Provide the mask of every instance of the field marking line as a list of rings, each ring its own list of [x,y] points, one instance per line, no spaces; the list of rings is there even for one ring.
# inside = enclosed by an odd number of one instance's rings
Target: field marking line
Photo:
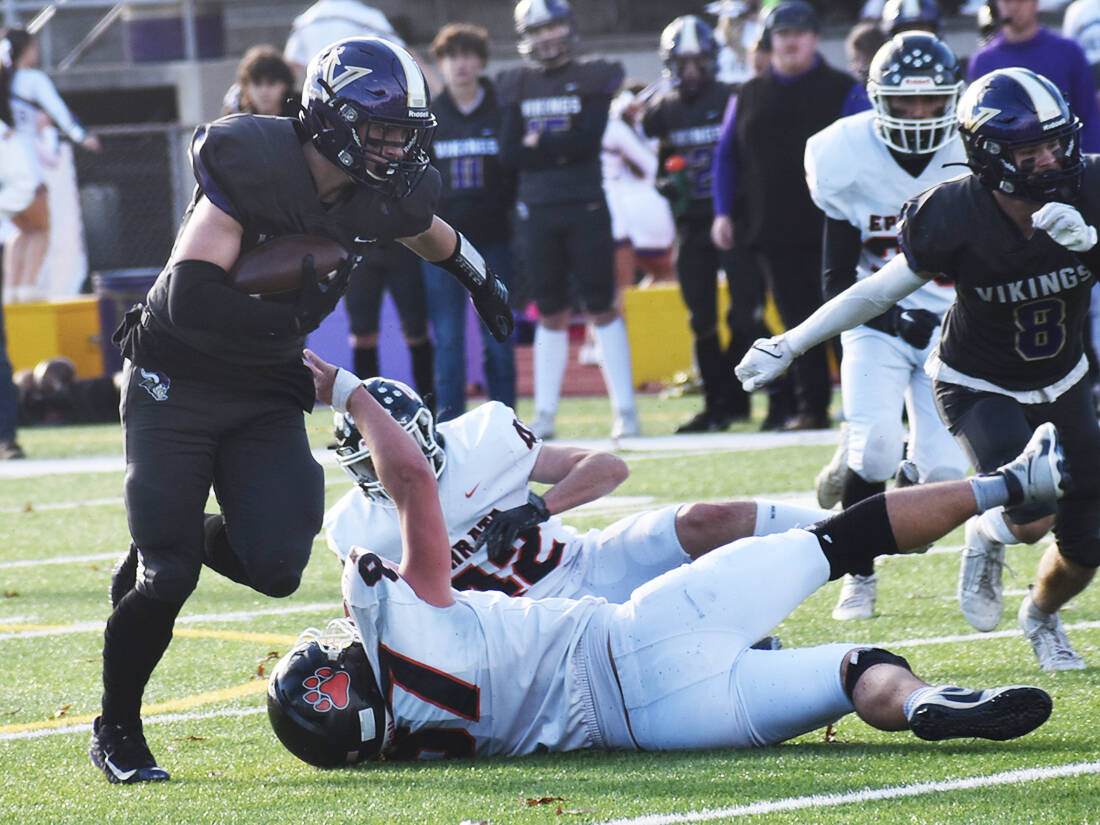
[[[266,691],[267,679],[258,678],[227,688],[223,688],[168,700],[142,706],[143,719],[147,716],[184,711],[205,705],[254,695]],[[51,729],[67,728],[91,723],[98,713],[92,713],[0,726],[0,739],[10,738],[6,735]]]
[[[674,825],[678,823],[701,822],[764,815],[778,812],[833,807],[844,805],[1006,785],[1100,773],[1100,761],[1094,761],[1047,767],[1018,769],[984,776],[976,776],[950,780],[933,781],[834,794],[818,794],[774,800],[766,800],[742,805],[677,814],[660,814],[604,821],[599,825]]]
[[[143,717],[143,725],[160,724],[174,722],[189,721],[220,717],[244,717],[267,712],[265,707],[249,707],[245,708],[228,708],[212,711],[181,713],[169,713]],[[80,722],[61,727],[0,734],[0,741],[9,741],[41,738],[47,736],[90,732],[92,727],[91,722]]]

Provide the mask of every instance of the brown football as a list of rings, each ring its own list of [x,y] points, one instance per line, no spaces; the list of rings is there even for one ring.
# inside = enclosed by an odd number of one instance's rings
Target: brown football
[[[319,279],[323,281],[332,276],[348,256],[346,250],[337,242],[324,237],[301,234],[294,234],[277,237],[262,243],[239,258],[229,273],[229,282],[237,290],[248,294],[271,299],[294,299],[301,288],[303,258],[308,254],[312,255]]]

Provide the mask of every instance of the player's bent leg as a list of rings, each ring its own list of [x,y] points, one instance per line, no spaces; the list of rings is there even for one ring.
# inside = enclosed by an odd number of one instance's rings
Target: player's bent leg
[[[806,529],[835,515],[831,510],[803,506],[786,502],[758,499],[754,500],[756,508],[755,522],[752,535],[761,536],[784,532],[796,528]]]

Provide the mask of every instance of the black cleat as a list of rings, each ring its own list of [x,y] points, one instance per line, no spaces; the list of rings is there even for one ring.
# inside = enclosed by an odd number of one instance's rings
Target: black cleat
[[[704,432],[715,432],[727,430],[732,420],[730,416],[705,409],[675,429],[676,434]]]
[[[978,691],[951,686],[940,686],[931,691],[914,706],[908,717],[911,730],[920,738],[931,741],[958,738],[982,738],[1001,741],[1017,738],[1033,731],[1047,720],[1052,710],[1052,700],[1046,692],[1036,687],[1015,685]]]
[[[103,724],[100,717],[95,717],[89,752],[92,763],[103,772],[108,782],[116,784],[126,783],[166,781],[170,779],[168,772],[158,766],[147,745],[140,720],[132,724]]]
[[[138,552],[136,546],[131,542],[128,551],[119,558],[114,567],[109,588],[109,598],[111,607],[115,608],[125,595],[135,586],[138,562]]]

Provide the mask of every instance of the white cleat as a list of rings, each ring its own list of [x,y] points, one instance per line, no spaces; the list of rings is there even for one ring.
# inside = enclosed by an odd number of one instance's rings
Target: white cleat
[[[1086,662],[1074,649],[1067,635],[1058,612],[1047,614],[1033,608],[1030,594],[1024,598],[1018,613],[1018,624],[1025,637],[1032,645],[1042,671],[1056,671],[1081,670],[1087,667]],[[1036,617],[1036,613],[1040,613],[1044,618]]]
[[[845,575],[841,592],[837,604],[832,612],[832,619],[842,621],[872,618],[877,592],[877,576],[873,573],[868,576],[853,574]]]
[[[980,531],[978,517],[972,517],[965,524],[965,545],[962,551],[958,588],[958,599],[963,616],[976,629],[983,632],[993,631],[1000,622],[1003,611],[1003,574],[1005,546],[989,539]]]
[[[999,468],[996,472],[1004,477],[1010,495],[1009,506],[1039,502],[1049,502],[1061,498],[1068,480],[1064,467],[1064,458],[1057,431],[1052,422],[1045,422],[1038,427],[1019,456],[1011,462]]]
[[[550,440],[555,437],[554,414],[545,412],[536,412],[536,416],[530,424],[530,428],[535,436],[543,440]]]
[[[814,481],[815,491],[818,504],[824,509],[832,509],[842,498],[844,481],[847,469],[847,421],[841,424],[838,445],[829,463],[819,471]]]
[[[637,437],[641,435],[641,430],[637,413],[634,409],[617,412],[613,422],[610,437],[615,440],[625,437]]]

